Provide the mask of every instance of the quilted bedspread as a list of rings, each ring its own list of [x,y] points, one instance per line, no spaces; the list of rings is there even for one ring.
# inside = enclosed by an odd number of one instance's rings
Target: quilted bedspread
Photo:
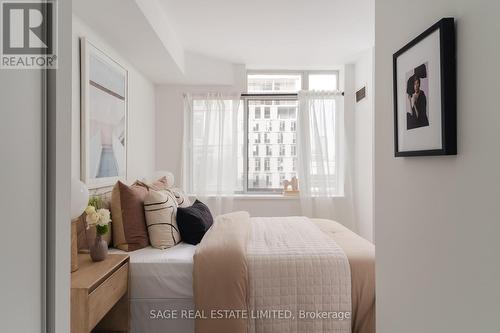
[[[351,332],[351,279],[349,262],[343,250],[312,222],[306,217],[277,217],[272,218],[251,218],[250,229],[246,250],[246,258],[248,269],[248,277],[247,300],[250,313],[247,323],[248,333],[274,333],[333,332],[340,333]]]

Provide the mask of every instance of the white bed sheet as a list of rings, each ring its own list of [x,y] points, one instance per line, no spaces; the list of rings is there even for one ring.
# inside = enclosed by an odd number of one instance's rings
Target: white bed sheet
[[[127,252],[116,249],[110,249],[109,253],[127,253],[130,257],[130,299],[192,299],[193,295],[193,280],[192,276],[193,266],[193,258],[196,246],[184,243],[181,243],[171,248],[163,250],[150,247],[145,248],[131,252]]]

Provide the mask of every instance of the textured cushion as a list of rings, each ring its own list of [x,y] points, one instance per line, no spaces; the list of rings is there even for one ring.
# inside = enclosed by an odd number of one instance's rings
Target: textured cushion
[[[144,200],[144,209],[148,233],[151,245],[154,247],[162,249],[170,248],[180,242],[180,235],[176,221],[177,205],[175,197],[169,191],[158,191],[150,189]]]
[[[169,184],[166,176],[164,176],[159,179],[148,185],[151,189],[159,191],[162,190],[166,190],[172,186]]]
[[[137,182],[130,187],[118,181],[112,189],[111,211],[113,224],[113,242],[115,247],[125,251],[133,251],[145,247],[149,245],[148,233],[146,227],[143,203],[148,190],[142,183]]]
[[[208,207],[197,199],[192,206],[185,208],[179,207],[177,211],[177,224],[178,224],[181,236],[184,242],[195,245],[199,243],[208,229],[210,228],[213,223],[213,218]]]
[[[169,188],[168,191],[169,191],[173,194],[176,199],[178,206],[183,208],[192,206],[191,205],[191,203],[187,195],[179,188]]]

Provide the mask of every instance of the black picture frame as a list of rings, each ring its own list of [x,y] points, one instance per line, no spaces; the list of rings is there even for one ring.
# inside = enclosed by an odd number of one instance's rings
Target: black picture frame
[[[403,47],[393,55],[393,75],[394,121],[394,137],[395,157],[424,156],[449,155],[457,155],[457,123],[456,100],[457,96],[456,91],[456,54],[455,25],[454,18],[443,18],[430,27]],[[423,40],[437,30],[439,30],[440,64],[441,90],[441,141],[442,145],[441,149],[430,149],[407,151],[399,151],[399,144],[398,113],[398,96],[397,61],[398,57],[419,44]]]

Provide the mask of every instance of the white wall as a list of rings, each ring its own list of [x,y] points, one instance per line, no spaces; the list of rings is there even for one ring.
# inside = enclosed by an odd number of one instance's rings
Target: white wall
[[[499,128],[500,120],[498,84],[500,69],[500,48],[498,44],[500,1],[472,0],[377,0],[376,4],[375,81],[375,223],[377,251],[376,265],[377,301],[377,333],[449,332],[460,333],[498,331],[500,307],[500,241],[500,179]],[[458,156],[395,158],[393,140],[392,54],[442,17],[455,16],[457,31],[458,127]]]
[[[359,55],[354,63],[354,91],[366,86],[366,97],[359,102],[354,102],[354,149],[353,156],[354,160],[353,171],[353,190],[356,225],[358,233],[363,237],[373,242],[373,132],[373,118],[374,100],[373,77],[373,49],[369,49]]]
[[[112,42],[101,40],[98,32],[91,29],[77,16],[73,15],[73,101],[72,112],[73,116],[72,125],[72,177],[79,177],[80,173],[80,79],[79,70],[80,66],[79,55],[79,37],[86,37],[128,70],[128,100],[128,135],[127,178],[129,182],[146,177],[151,177],[155,169],[155,149],[156,144],[155,135],[155,89],[154,85],[124,59],[113,49]]]

